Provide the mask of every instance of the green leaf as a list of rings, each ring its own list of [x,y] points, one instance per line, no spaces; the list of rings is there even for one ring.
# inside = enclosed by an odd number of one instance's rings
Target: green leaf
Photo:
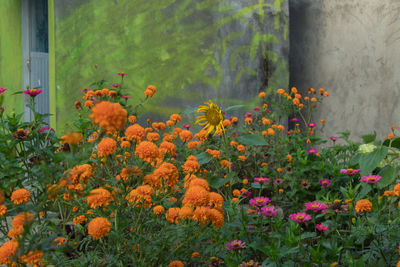
[[[385,146],[380,146],[370,153],[361,157],[359,162],[361,171],[361,176],[363,176],[371,174],[372,172],[378,165],[386,156],[389,149]]]
[[[370,143],[375,141],[376,137],[376,133],[375,130],[373,134],[371,134],[363,135],[362,138],[365,144]]]
[[[358,193],[358,198],[361,199],[365,196],[370,192],[372,188],[371,189],[371,185],[363,183],[362,186],[362,188],[359,194]]]
[[[250,145],[258,145],[263,146],[268,145],[268,144],[265,139],[262,136],[251,134],[247,135],[244,135],[239,137],[238,140],[241,144]]]
[[[245,105],[233,105],[235,106],[230,106],[224,109],[224,111],[227,111],[239,109],[243,107],[245,107]]]
[[[380,190],[381,189],[390,185],[394,183],[397,177],[397,173],[395,168],[391,166],[387,165],[389,166],[385,166],[382,170],[381,168],[380,172],[377,174],[383,177],[382,178],[381,180],[377,182],[377,186]]]
[[[306,232],[302,234],[301,235],[301,240],[308,238],[311,238],[316,236],[316,233],[314,232]]]
[[[392,140],[391,144],[390,144],[390,140],[390,139],[385,140],[383,143],[383,145],[388,147],[389,145],[389,143],[392,148],[393,147],[399,149],[400,149],[400,137],[397,138]]]
[[[208,181],[210,186],[215,189],[218,189],[226,183],[229,181],[226,179],[221,178],[217,177],[214,176],[214,177],[209,178]]]
[[[212,160],[214,158],[207,153],[205,152],[203,152],[197,155],[194,156],[197,158],[197,159],[200,165],[202,165],[206,164]]]

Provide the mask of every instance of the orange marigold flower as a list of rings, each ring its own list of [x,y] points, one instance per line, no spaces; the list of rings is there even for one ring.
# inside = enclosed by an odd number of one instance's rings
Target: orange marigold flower
[[[101,101],[103,102],[98,103],[93,107],[89,116],[92,119],[93,123],[97,124],[104,130],[108,133],[113,133],[116,129],[121,130],[124,128],[126,120],[127,115],[127,111],[118,103],[114,103],[106,101]]]
[[[78,165],[72,168],[73,169],[69,172],[69,176],[68,177],[72,185],[73,184],[78,184],[81,182],[83,182],[85,184],[87,184],[89,179],[93,176],[92,168],[91,165],[87,164],[82,164],[84,165]]]
[[[60,142],[62,143],[67,143],[71,145],[76,145],[82,141],[83,139],[82,134],[78,132],[70,132],[60,138],[64,140],[62,141]]]
[[[130,148],[131,145],[129,141],[123,141],[120,143],[120,147],[123,148]]]
[[[224,201],[223,196],[218,193],[214,192],[210,192],[209,195],[209,201],[208,205],[211,206],[219,208],[222,208]]]
[[[175,122],[171,120],[167,120],[166,123],[167,126],[170,127],[174,126],[175,124]]]
[[[329,92],[325,91],[324,94],[325,97],[328,97],[329,96]]]
[[[193,211],[192,207],[188,206],[184,206],[180,209],[179,214],[179,218],[178,218],[179,220],[190,219],[193,217]]]
[[[87,100],[86,102],[85,100],[84,106],[89,108],[94,106],[94,105],[93,101],[89,100]]]
[[[104,237],[107,236],[111,229],[111,224],[107,218],[101,217],[97,217],[90,221],[88,227],[88,233],[95,239],[99,239]]]
[[[187,147],[190,149],[198,149],[202,143],[199,141],[190,141],[192,142],[188,142]]]
[[[165,208],[163,206],[159,205],[155,206],[153,209],[153,213],[157,215],[162,214],[165,212]]]
[[[181,120],[181,116],[178,114],[173,114],[171,115],[170,116],[170,120],[176,123],[176,122],[180,122]]]
[[[224,222],[224,217],[222,213],[218,210],[213,208],[208,210],[208,215],[207,213],[208,218],[215,227],[219,229],[220,228],[221,228]]]
[[[139,208],[143,203],[144,207],[151,207],[152,200],[152,196],[154,191],[152,187],[148,185],[143,185],[139,186],[135,189],[131,190],[129,194],[126,196],[126,200],[132,204],[133,205],[138,204]]]
[[[58,237],[54,239],[53,242],[57,244],[57,246],[66,245],[66,239],[63,237]]]
[[[396,193],[392,190],[388,191],[390,190],[386,190],[385,192],[384,190],[384,196],[388,197],[396,195],[394,194]]]
[[[138,142],[142,141],[145,137],[145,135],[146,133],[144,128],[138,124],[135,124],[128,127],[125,132],[125,137],[129,140],[133,140],[137,142]]]
[[[235,146],[239,145],[239,143],[234,141],[231,141],[230,144],[231,147],[235,147]]]
[[[12,227],[16,229],[22,227],[24,227],[25,223],[27,223],[33,220],[33,214],[29,212],[21,212],[14,217],[12,221]]]
[[[191,131],[187,130],[184,130],[179,133],[179,137],[183,142],[187,142],[191,140],[193,137],[193,135]]]
[[[87,197],[87,204],[92,208],[94,208],[103,206],[104,207],[108,206],[112,198],[111,193],[107,190],[103,188],[98,188],[93,190],[92,190]]]
[[[182,166],[181,166],[183,171],[187,174],[188,173],[192,173],[196,172],[200,170],[200,164],[198,162],[197,158],[195,156],[191,155],[191,157],[190,155]]]
[[[275,131],[271,128],[268,128],[267,130],[267,134],[270,136],[274,136],[275,135]]]
[[[399,196],[400,194],[400,184],[396,184],[394,187],[394,190],[392,191],[394,191],[396,196]]]
[[[152,85],[149,85],[144,92],[145,96],[149,98],[150,98],[154,95],[156,91],[156,87]]]
[[[99,142],[97,150],[98,157],[105,157],[111,155],[116,151],[117,147],[117,143],[114,139],[110,138],[106,137],[108,138],[104,138]]]
[[[80,224],[81,224],[87,221],[87,219],[85,215],[79,215],[81,216],[74,217],[73,220],[73,224],[77,225]]]
[[[362,199],[356,202],[355,208],[358,214],[359,213],[366,211],[368,212],[372,210],[372,203],[367,199]]]
[[[268,119],[263,117],[262,120],[263,125],[268,125],[272,122]]]
[[[4,205],[0,205],[0,216],[2,216],[6,214],[7,212],[7,207]]]
[[[296,94],[298,91],[296,87],[292,87],[291,90],[291,92]]]
[[[4,243],[0,248],[0,264],[10,265],[11,263],[11,262],[10,258],[14,256],[16,252],[18,247],[18,243],[17,241],[13,239]]]
[[[208,136],[207,130],[202,130],[200,131],[194,135],[194,138],[198,139],[203,142],[203,141],[207,140]]]
[[[18,189],[14,191],[13,192],[11,195],[11,200],[14,204],[18,205],[27,203],[28,201],[29,203],[30,197],[31,195],[29,191],[23,188],[22,189]]]
[[[312,99],[311,97],[311,102],[317,102],[317,98],[313,97]]]
[[[137,119],[136,116],[132,115],[131,114],[128,118],[129,123],[135,123]]]
[[[183,206],[184,205],[195,206],[204,206],[208,204],[209,198],[209,192],[201,186],[190,186],[187,190],[182,201]]]
[[[209,184],[206,179],[199,178],[195,176],[190,180],[188,188],[189,187],[196,186],[200,186],[204,188],[205,190],[209,191],[210,189],[210,188]]]
[[[226,119],[224,120],[223,121],[223,126],[226,128],[231,127],[231,121],[227,119]]]
[[[169,267],[184,267],[184,265],[181,261],[177,260],[175,261],[171,261],[168,266]]]
[[[167,221],[169,221],[171,223],[178,223],[179,217],[180,208],[175,207],[173,208],[169,208],[165,216],[166,216]]]
[[[171,143],[172,142],[163,141],[160,145],[160,149],[163,154],[175,155],[176,153],[176,148],[175,144]]]
[[[266,93],[264,92],[260,92],[258,95],[259,98],[264,98],[266,95]]]
[[[149,132],[147,135],[147,140],[151,142],[156,142],[160,139],[160,135],[158,133],[154,132]]]
[[[247,158],[245,156],[241,155],[239,157],[238,155],[238,160],[243,162],[246,161]]]
[[[215,158],[218,158],[219,160],[220,156],[220,151],[217,150],[207,149],[208,150],[204,151]]]
[[[293,157],[289,154],[287,155],[286,156],[287,160],[290,164],[293,160]]]
[[[282,125],[278,125],[277,128],[278,130],[283,131],[285,130],[285,127]]]
[[[202,226],[206,224],[209,218],[208,217],[209,213],[208,212],[209,209],[203,206],[199,207],[196,207],[196,208],[193,215],[193,219],[198,222],[199,222],[200,226],[201,224]]]
[[[191,257],[194,258],[199,258],[200,256],[201,255],[197,252],[193,252]]]
[[[221,160],[220,163],[220,165],[226,167],[224,168],[229,169],[231,165],[231,162],[230,162],[226,160]]]
[[[238,145],[237,148],[238,151],[241,152],[245,152],[246,150],[245,146],[243,145]]]
[[[283,89],[278,89],[277,92],[279,94],[284,94],[285,92],[285,90]]]
[[[165,183],[170,187],[172,187],[178,183],[179,176],[179,172],[175,165],[168,163],[164,162],[155,170],[153,175],[158,179],[159,179],[160,183]]]
[[[387,137],[387,139],[392,139],[396,136],[392,133],[389,133]]]
[[[152,162],[156,161],[161,158],[162,158],[162,153],[159,149],[154,143],[146,141],[142,141],[136,146],[135,155],[136,156],[142,159],[147,162]]]
[[[238,189],[234,189],[232,193],[233,196],[238,197],[242,194],[241,193]]]
[[[298,105],[296,106],[300,105],[300,102],[298,98],[294,98],[292,101],[294,105]]]
[[[250,124],[253,122],[253,119],[248,117],[249,118],[245,118],[245,123]]]

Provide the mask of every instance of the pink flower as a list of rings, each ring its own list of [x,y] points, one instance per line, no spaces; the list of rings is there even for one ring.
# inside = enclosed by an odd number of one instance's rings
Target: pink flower
[[[298,118],[293,118],[288,121],[293,122],[297,122],[301,120]]]
[[[324,212],[327,207],[324,203],[320,202],[319,202],[313,201],[315,202],[309,202],[305,203],[305,207],[307,207],[304,209],[305,211],[310,210],[314,212],[316,212],[320,211]]]
[[[308,149],[307,152],[309,154],[314,154],[318,153],[318,150],[315,148],[310,148],[312,149]]]
[[[253,116],[250,112],[246,112],[245,116],[243,117],[246,118],[253,118]]]
[[[192,127],[192,125],[190,124],[186,124],[182,126],[184,127],[182,128],[188,129]]]
[[[377,183],[382,177],[378,175],[369,175],[367,176],[363,176],[360,180],[360,182],[366,183],[373,184]]]
[[[261,110],[259,109],[261,108],[257,108],[257,107],[252,110],[257,111]]]
[[[118,84],[113,84],[112,87],[114,88],[118,88]]]
[[[118,75],[123,77],[127,75],[127,73],[121,72],[119,73],[118,74]]]
[[[5,88],[0,88],[0,94],[5,92],[7,89]]]
[[[226,244],[226,250],[231,250],[238,251],[245,248],[245,245],[246,243],[240,240],[235,240],[231,242]]]
[[[335,142],[338,138],[339,137],[331,136],[330,139]]]
[[[328,179],[320,179],[319,182],[320,185],[326,188],[330,186],[331,185],[331,181]]]
[[[253,206],[257,206],[262,207],[266,205],[272,201],[267,197],[256,197],[252,199],[249,202],[250,205]]]
[[[326,226],[322,224],[317,224],[316,227],[319,231],[327,231],[329,229],[328,226]]]
[[[316,126],[316,123],[314,122],[312,123],[308,123],[308,127],[312,128]]]
[[[269,181],[269,178],[261,177],[256,177],[258,178],[254,178],[254,183],[264,183]]]
[[[27,95],[31,95],[29,96],[34,97],[40,94],[43,90],[34,88],[32,89],[30,89],[23,91],[23,94]]]
[[[341,169],[340,171],[342,174],[353,175],[360,172],[362,170],[358,169]]]
[[[262,208],[261,209],[260,214],[266,217],[272,217],[276,215],[277,215],[278,211],[274,206],[266,206]]]
[[[39,130],[39,133],[47,133],[48,131],[48,130],[53,132],[54,134],[55,132],[55,130],[54,129],[49,127],[50,126],[43,126],[45,127],[41,127]]]
[[[290,219],[296,222],[300,223],[311,220],[311,216],[306,213],[302,213],[298,212],[300,213],[296,213],[289,215],[289,219]]]
[[[130,96],[121,96],[122,98],[127,100],[131,98]]]

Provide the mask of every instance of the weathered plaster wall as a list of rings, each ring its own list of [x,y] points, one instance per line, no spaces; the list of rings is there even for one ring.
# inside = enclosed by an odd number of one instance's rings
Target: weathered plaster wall
[[[0,4],[0,19],[1,17],[0,26],[0,87],[7,88],[8,90],[4,95],[5,97],[3,105],[6,106],[7,112],[22,112],[22,95],[15,95],[11,96],[12,92],[21,91],[22,87],[22,48],[21,35],[22,37],[21,28],[21,0],[2,0]]]
[[[399,126],[400,118],[400,0],[345,0],[290,0],[290,65],[291,85],[305,89],[309,87],[324,88],[330,91],[331,95],[317,111],[314,121],[324,118],[327,122],[324,132],[326,136],[334,135],[338,131],[347,129],[351,130],[353,139],[357,139],[359,135],[377,131],[381,137],[389,132],[391,124]]]
[[[288,87],[288,0],[250,0],[246,1],[226,0],[166,0],[160,1],[138,0],[87,0],[81,1],[54,0],[55,16],[56,81],[57,95],[57,120],[59,129],[64,127],[75,100],[81,98],[80,89],[102,79],[106,79],[108,87],[119,80],[116,74],[122,71],[128,73],[125,86],[127,94],[132,96],[130,103],[134,104],[144,97],[143,90],[150,84],[157,86],[157,94],[151,99],[146,107],[146,112],[154,118],[165,118],[167,114],[198,105],[210,98],[222,106],[241,104],[257,103],[257,93],[267,88]],[[94,64],[98,65],[96,70]]]

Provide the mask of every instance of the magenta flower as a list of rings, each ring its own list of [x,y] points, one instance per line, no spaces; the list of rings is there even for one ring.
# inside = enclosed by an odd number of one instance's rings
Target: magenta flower
[[[331,185],[331,181],[328,179],[320,179],[319,182],[320,185],[326,188],[330,186]]]
[[[360,182],[366,183],[373,184],[377,183],[382,177],[378,175],[369,175],[367,176],[363,176],[360,180]]]
[[[358,169],[342,169],[339,171],[343,174],[349,175],[353,175],[358,173],[362,170]]]
[[[118,72],[118,75],[123,77],[127,75],[128,74],[124,72],[120,72],[119,74]]]
[[[260,214],[266,217],[273,217],[277,215],[278,211],[274,206],[266,206],[261,208]]]
[[[242,191],[244,192],[241,192],[241,197],[246,198],[247,198],[251,197],[252,193],[253,192],[248,191],[246,192]]]
[[[192,125],[190,124],[186,124],[182,126],[184,127],[182,128],[188,129],[192,127]]]
[[[257,107],[252,110],[256,111],[259,111],[261,109]]]
[[[243,117],[246,118],[253,118],[253,116],[250,112],[246,112],[245,116]]]
[[[85,88],[79,91],[81,91],[81,92],[86,94],[87,92],[91,90],[91,88]]]
[[[252,199],[249,202],[250,205],[253,206],[257,206],[262,207],[266,205],[272,201],[267,197],[256,197]]]
[[[5,92],[7,89],[5,88],[0,88],[0,94]]]
[[[293,118],[288,121],[293,122],[297,122],[301,120],[298,118]]]
[[[319,231],[327,231],[329,229],[328,226],[326,226],[322,224],[317,224],[316,227]]]
[[[312,123],[308,123],[308,127],[312,128],[316,126],[316,123],[314,122]]]
[[[131,98],[131,96],[121,96],[122,98],[127,100]]]
[[[327,208],[327,207],[324,203],[320,202],[313,201],[315,202],[309,202],[305,203],[305,211],[310,210],[314,212],[322,211],[323,213]]]
[[[27,95],[31,95],[29,96],[34,97],[40,94],[43,90],[34,88],[32,89],[30,89],[23,91],[23,94]]]
[[[254,178],[254,183],[264,183],[269,181],[269,178],[261,177],[256,177],[258,178]]]
[[[335,142],[336,140],[337,142],[338,137],[332,136],[331,135],[330,139]]]
[[[289,219],[290,219],[296,222],[300,223],[305,222],[311,220],[311,216],[306,213],[302,213],[298,212],[300,213],[296,213],[289,215]]]
[[[118,88],[118,84],[113,84],[112,87],[114,88]]]
[[[226,244],[226,250],[231,250],[238,251],[245,248],[245,245],[246,243],[240,240],[235,240],[231,242]]]
[[[41,127],[39,130],[39,133],[47,133],[49,131],[53,131],[51,132],[55,133],[55,130],[54,129],[49,127],[50,126],[43,126],[45,127]]]
[[[312,149],[308,149],[307,152],[309,154],[314,154],[318,153],[318,150],[315,148],[310,148]]]

